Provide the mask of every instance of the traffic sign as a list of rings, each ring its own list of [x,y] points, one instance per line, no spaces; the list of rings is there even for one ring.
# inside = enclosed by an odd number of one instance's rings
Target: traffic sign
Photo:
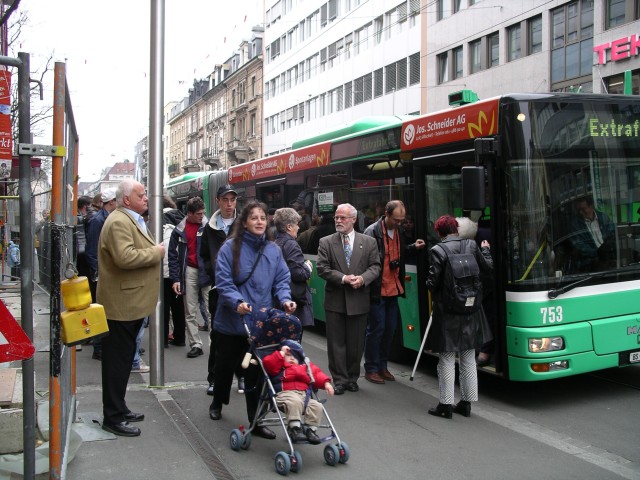
[[[6,307],[4,303],[0,300],[0,363],[28,359],[34,356],[35,348],[31,341],[22,329],[16,320]]]

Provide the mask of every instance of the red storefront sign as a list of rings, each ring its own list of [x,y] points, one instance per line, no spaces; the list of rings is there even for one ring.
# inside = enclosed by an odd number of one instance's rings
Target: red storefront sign
[[[635,34],[612,41],[592,47],[593,51],[598,55],[598,64],[603,65],[607,64],[607,51],[610,51],[610,60],[614,62],[630,58],[632,56],[638,56],[640,53],[640,37]]]
[[[231,167],[228,172],[228,180],[231,184],[268,178],[293,172],[324,166],[329,164],[329,160],[330,142],[325,143],[302,148],[295,150]]]
[[[426,115],[403,123],[401,138],[401,151],[407,151],[447,143],[462,141],[484,136],[495,134],[498,128],[498,98],[471,104],[445,111]]]

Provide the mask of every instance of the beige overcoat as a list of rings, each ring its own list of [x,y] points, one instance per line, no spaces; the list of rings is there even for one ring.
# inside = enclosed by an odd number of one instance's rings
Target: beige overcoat
[[[99,276],[97,288],[97,301],[104,306],[108,320],[131,321],[144,318],[154,312],[157,304],[161,277],[162,257],[150,233],[145,233],[135,219],[120,206],[108,216],[101,232],[98,247],[98,266]]]

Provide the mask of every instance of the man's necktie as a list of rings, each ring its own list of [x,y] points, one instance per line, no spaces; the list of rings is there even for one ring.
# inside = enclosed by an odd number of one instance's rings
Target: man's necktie
[[[352,249],[350,244],[349,237],[350,236],[346,235],[344,237],[344,249],[346,260],[347,265],[349,268],[350,264],[350,258],[352,253]]]

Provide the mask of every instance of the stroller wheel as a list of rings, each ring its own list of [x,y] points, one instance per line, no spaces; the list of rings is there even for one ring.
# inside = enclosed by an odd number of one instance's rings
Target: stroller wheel
[[[303,463],[302,460],[302,456],[299,451],[295,451],[293,457],[294,458],[290,458],[291,462],[291,471],[295,473],[299,472],[302,468]]]
[[[251,444],[252,438],[252,436],[250,432],[248,432],[244,434],[242,438],[240,447],[244,450],[248,450]]]
[[[233,429],[230,435],[229,440],[229,444],[231,449],[235,451],[241,450],[240,449],[243,443],[243,436],[239,429]]]
[[[341,442],[338,447],[339,453],[339,462],[343,464],[346,464],[349,459],[350,455],[350,451],[348,446],[346,442]]]
[[[327,444],[324,449],[324,458],[326,463],[330,466],[335,466],[338,462],[340,457],[340,453],[338,447],[332,444]]]
[[[275,456],[274,460],[275,465],[275,469],[278,474],[286,476],[291,469],[291,461],[288,454],[280,450]]]

